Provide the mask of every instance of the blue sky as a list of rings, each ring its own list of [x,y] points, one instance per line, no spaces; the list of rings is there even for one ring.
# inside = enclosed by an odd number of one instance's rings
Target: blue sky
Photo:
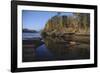
[[[54,12],[40,11],[27,10],[23,10],[22,13],[22,19],[23,29],[26,29],[24,28],[28,29],[35,30],[39,31],[44,28],[47,21],[52,17],[58,14],[56,13],[58,12]],[[63,13],[62,11],[61,15],[72,15],[72,13]]]

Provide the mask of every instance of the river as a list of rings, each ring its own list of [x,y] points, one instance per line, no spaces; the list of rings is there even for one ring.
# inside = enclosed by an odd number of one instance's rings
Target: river
[[[30,32],[23,32],[22,36],[23,40],[33,39],[40,38],[41,38],[40,32],[32,33],[33,32],[28,33]]]
[[[84,59],[89,59],[90,57],[90,49],[89,44],[85,43],[82,43],[78,42],[78,44],[72,45],[68,44],[66,40],[66,43],[65,41],[63,42],[64,39],[60,37],[56,37],[54,38],[47,36],[49,37],[43,38],[42,37],[40,33],[23,33],[23,42],[24,44],[22,45],[26,47],[23,47],[23,62],[36,61],[43,61],[58,60],[69,60]]]

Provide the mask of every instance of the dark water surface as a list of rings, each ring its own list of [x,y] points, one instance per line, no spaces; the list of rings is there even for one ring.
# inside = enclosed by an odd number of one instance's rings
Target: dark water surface
[[[65,38],[59,37],[52,37],[48,36],[44,38],[41,37],[40,33],[34,33],[36,34],[32,33],[24,33],[23,36],[23,62],[40,61],[44,61],[59,60],[69,60],[84,59],[89,59],[90,57],[90,47],[89,43],[81,42],[73,42],[73,41],[69,43],[66,39],[65,41]]]

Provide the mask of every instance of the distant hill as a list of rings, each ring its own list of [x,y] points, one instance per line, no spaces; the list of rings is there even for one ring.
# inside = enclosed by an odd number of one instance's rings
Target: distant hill
[[[24,29],[21,31],[26,32],[33,33],[37,33],[37,31],[35,30]]]

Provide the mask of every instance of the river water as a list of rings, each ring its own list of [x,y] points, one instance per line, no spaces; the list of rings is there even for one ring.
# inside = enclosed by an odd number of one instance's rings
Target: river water
[[[39,42],[37,43],[41,43],[43,44],[38,44],[39,45],[36,47],[32,47],[34,48],[28,49],[31,47],[27,48],[22,48],[25,49],[27,50],[25,51],[29,51],[30,49],[30,52],[28,53],[24,52],[22,53],[26,56],[27,55],[31,55],[27,57],[23,57],[23,61],[27,61],[25,62],[32,61],[45,61],[49,60],[47,61],[54,60],[68,60],[83,59],[89,59],[90,57],[90,49],[89,44],[85,43],[82,43],[78,42],[78,44],[72,45],[71,45],[66,42],[62,40],[64,39],[57,37],[54,38],[50,37],[42,38],[43,37],[39,34],[41,33],[23,33],[23,40],[32,40],[32,41],[34,44],[29,44],[28,45],[34,45],[36,44],[37,45],[35,42],[36,42],[37,41]],[[31,51],[32,49],[33,51],[32,53]],[[23,45],[27,45],[28,44],[26,44]],[[35,41],[34,43],[34,41],[35,39]],[[41,38],[41,41],[40,39]]]
[[[27,32],[23,32],[22,36],[23,40],[33,39],[37,38],[41,38],[40,32],[36,33],[29,32],[31,33]]]

